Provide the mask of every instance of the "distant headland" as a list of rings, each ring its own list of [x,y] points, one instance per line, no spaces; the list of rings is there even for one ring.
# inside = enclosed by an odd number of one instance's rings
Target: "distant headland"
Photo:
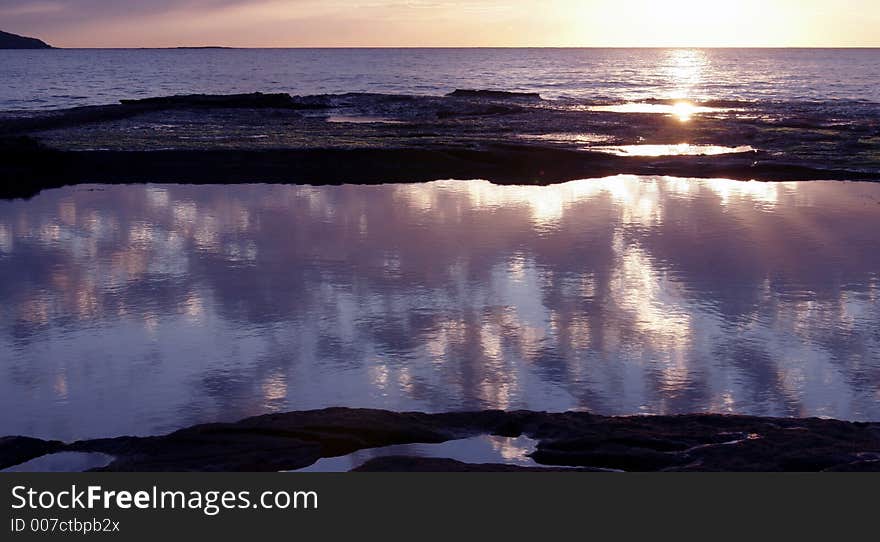
[[[0,49],[50,49],[54,47],[37,38],[26,37],[2,31],[0,31]]]

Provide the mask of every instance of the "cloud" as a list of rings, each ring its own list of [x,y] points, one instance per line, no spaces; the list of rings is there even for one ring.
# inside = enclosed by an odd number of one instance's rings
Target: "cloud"
[[[418,10],[449,10],[480,11],[499,8],[523,2],[496,0],[445,1],[439,0],[317,0],[151,0],[147,2],[140,0],[48,0],[34,2],[29,0],[0,0],[0,16],[21,23],[78,23],[117,18],[129,18],[181,12],[209,15],[213,12],[234,8],[244,8],[270,5],[275,9],[288,12],[297,9],[312,11],[317,7],[322,6],[330,10],[343,10],[352,12],[375,9],[395,11]]]
[[[8,14],[53,13],[62,13],[66,16],[73,18],[89,16],[100,16],[118,14],[137,14],[163,12],[179,9],[211,8],[228,5],[258,3],[263,0],[153,0],[146,2],[133,0],[127,1],[101,0],[49,0],[34,2],[27,0],[0,0],[0,13]]]
[[[27,0],[0,0],[0,29],[37,36],[52,41],[63,40],[62,45],[74,46],[81,42],[88,43],[93,32],[117,33],[118,29],[126,29],[139,25],[176,26],[183,17],[197,25],[200,18],[238,8],[246,8],[267,3],[267,0],[152,0],[148,1],[134,0],[43,0],[35,2]],[[294,0],[285,3],[292,6],[308,3],[310,0]]]
[[[47,0],[35,2],[24,0],[0,0],[0,16],[4,26],[11,28],[22,26],[30,28],[57,28],[63,25],[77,25],[121,19],[135,20],[139,18],[184,13],[199,14],[240,6],[257,5],[265,2],[265,0],[150,0],[149,2],[136,0]],[[295,4],[300,3],[295,1],[287,4]]]
[[[437,32],[449,35],[450,29],[445,27],[451,20],[460,19],[475,32],[487,21],[497,21],[500,13],[529,4],[523,0],[159,0],[145,1],[79,0],[0,0],[0,16],[5,30],[40,37],[55,45],[70,47],[134,46],[139,47],[203,44],[277,46],[288,44],[355,45],[360,43],[394,45],[397,37],[406,36],[408,40],[418,42],[420,38],[434,35],[434,41],[445,43],[446,38]]]

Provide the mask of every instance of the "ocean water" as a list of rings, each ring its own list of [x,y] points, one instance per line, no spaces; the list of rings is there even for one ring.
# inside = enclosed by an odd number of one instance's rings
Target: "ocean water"
[[[148,50],[74,50],[0,51],[0,110],[33,110],[116,103],[118,99],[189,93],[283,92],[305,95],[363,92],[427,95],[443,94],[458,88],[479,88],[539,92],[544,98],[604,103],[650,99],[737,100],[760,102],[880,102],[880,49],[242,49]]]
[[[0,202],[0,433],[65,439],[164,432],[200,422],[229,421],[268,412],[340,406],[432,411],[493,408],[550,410],[583,409],[606,414],[720,412],[880,421],[880,184],[844,182],[770,183],[622,176],[545,186],[498,186],[481,180],[369,186],[187,185],[85,185],[45,191],[31,199]]]

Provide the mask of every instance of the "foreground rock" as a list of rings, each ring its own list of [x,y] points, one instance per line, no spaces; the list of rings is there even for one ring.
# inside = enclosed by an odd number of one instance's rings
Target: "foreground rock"
[[[549,468],[572,467],[588,470],[661,471],[866,471],[880,468],[880,424],[847,422],[815,418],[797,419],[717,415],[605,417],[582,412],[550,413],[523,411],[488,411],[465,413],[401,413],[368,409],[332,408],[321,410],[264,415],[233,423],[200,425],[158,437],[125,437],[81,441],[64,445],[45,443],[44,449],[106,453],[118,458],[104,470],[127,471],[276,471],[303,468],[322,458],[349,454],[361,449],[408,443],[436,443],[484,434],[514,437],[525,435],[540,442],[531,458]],[[360,470],[437,470],[441,471],[518,470],[509,466],[464,464],[453,460],[397,457],[374,459]],[[0,445],[0,464],[8,466],[48,452],[38,446],[30,448],[30,455]]]
[[[22,463],[36,457],[59,451],[65,446],[61,441],[46,441],[29,437],[15,436],[8,437],[0,437],[0,470],[18,464]]]
[[[294,96],[283,94],[187,95],[128,100],[120,104],[38,112],[0,112],[0,197],[28,197],[46,188],[82,182],[145,182],[225,183],[254,182],[329,184],[344,183],[413,182],[449,178],[480,178],[506,184],[543,184],[618,174],[664,175],[786,181],[819,179],[880,180],[880,110],[871,104],[799,104],[706,102],[718,112],[696,115],[687,122],[667,114],[617,112],[576,103],[543,100],[535,94],[459,89],[447,96],[416,96],[355,93],[338,95]],[[672,145],[694,144],[694,155],[640,156],[613,151],[622,147],[637,151],[641,145]],[[726,147],[727,154],[698,155],[702,146]],[[669,106],[654,100],[646,105]]]

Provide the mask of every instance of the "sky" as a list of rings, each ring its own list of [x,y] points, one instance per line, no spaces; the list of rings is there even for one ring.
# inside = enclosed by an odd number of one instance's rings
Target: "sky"
[[[499,46],[744,47],[880,47],[880,0],[865,0],[393,0],[0,0],[0,30],[36,37],[60,47],[162,47],[216,45],[243,47],[335,47],[358,46],[442,47]]]

